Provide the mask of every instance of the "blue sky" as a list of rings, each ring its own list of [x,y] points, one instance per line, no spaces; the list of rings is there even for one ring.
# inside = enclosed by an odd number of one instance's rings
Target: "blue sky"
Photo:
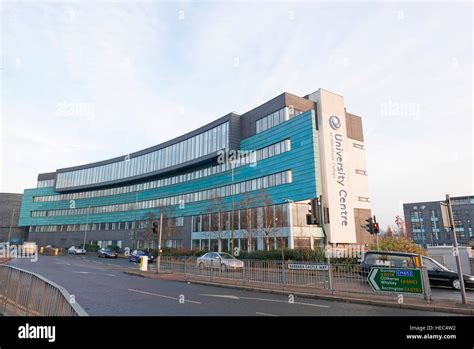
[[[24,2],[1,2],[1,45],[0,192],[19,192],[35,186],[38,173],[100,160],[132,152],[168,140],[233,111],[242,113],[285,91],[303,96],[321,87],[344,96],[348,111],[363,117],[372,203],[382,227],[392,223],[396,214],[402,214],[401,202],[443,199],[445,193],[456,195],[473,194],[472,33],[472,3],[422,3],[267,2],[156,2],[148,1]]]

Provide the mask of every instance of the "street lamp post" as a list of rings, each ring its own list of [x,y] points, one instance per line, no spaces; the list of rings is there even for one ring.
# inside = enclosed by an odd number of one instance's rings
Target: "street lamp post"
[[[9,247],[10,242],[11,234],[12,227],[15,214],[15,209],[13,209],[12,212],[11,220],[8,234],[7,243]]]
[[[285,198],[284,200],[288,205],[290,216],[288,220],[287,218],[288,224],[289,233],[288,240],[288,244],[290,247],[290,240],[292,235],[291,232],[291,218],[292,214],[291,209],[291,205],[289,204],[295,204],[296,208],[296,226],[298,226],[298,205],[295,201],[291,199]],[[291,245],[293,249],[293,242]]]
[[[452,231],[454,245],[453,248],[453,254],[455,258],[458,274],[459,288],[461,292],[462,303],[467,305],[467,299],[464,281],[461,262],[459,254],[458,244],[457,240],[456,227],[452,210],[451,197],[446,193],[446,204],[448,208],[449,216],[449,222],[451,233]]]
[[[86,222],[84,232],[84,238],[83,247],[85,250],[86,241],[88,226],[89,216],[91,205],[89,205],[88,208]]]
[[[234,166],[232,161],[230,162],[231,166],[231,254],[234,255]]]
[[[162,252],[161,248],[162,238],[163,217],[163,213],[160,209],[160,222],[158,239],[157,254],[157,275],[160,271],[161,263],[161,256]]]

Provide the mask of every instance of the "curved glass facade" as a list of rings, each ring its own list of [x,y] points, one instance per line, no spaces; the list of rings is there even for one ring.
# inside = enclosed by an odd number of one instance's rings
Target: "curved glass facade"
[[[96,166],[83,169],[64,172],[57,173],[56,189],[61,189],[72,187],[77,187],[115,181],[154,172],[178,165],[216,152],[229,146],[229,122],[225,123],[192,137],[164,148],[142,155],[134,157],[127,155],[120,161],[104,165]]]

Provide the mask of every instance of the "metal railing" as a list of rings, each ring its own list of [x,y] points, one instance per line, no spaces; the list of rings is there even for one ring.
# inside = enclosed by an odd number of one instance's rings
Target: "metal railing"
[[[196,257],[162,257],[160,270],[178,273],[184,273],[186,277],[219,282],[219,281],[237,283],[242,285],[265,286],[276,288],[294,288],[310,290],[318,290],[337,291],[366,294],[377,294],[369,284],[367,277],[370,270],[363,270],[359,264],[327,264],[321,263],[277,261],[271,260],[242,260],[244,266],[238,268],[224,267],[218,262],[205,265],[201,265]],[[427,277],[426,270],[422,270],[425,294],[412,295],[416,297],[424,296],[429,301],[431,294],[429,283]]]
[[[34,273],[11,266],[5,265],[0,265],[0,313],[7,315],[20,316],[87,316],[87,314],[68,292],[62,287]]]

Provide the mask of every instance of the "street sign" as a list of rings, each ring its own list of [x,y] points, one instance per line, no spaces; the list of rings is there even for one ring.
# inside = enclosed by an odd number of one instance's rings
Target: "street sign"
[[[326,264],[288,264],[288,269],[307,270],[322,270],[322,271],[330,269],[328,268],[330,267]]]
[[[393,292],[400,293],[423,294],[423,286],[421,269],[411,268],[398,269],[392,268],[372,268],[368,276],[368,281],[374,291],[381,292]]]
[[[449,209],[447,204],[443,202],[440,202],[440,207],[442,218],[443,227],[448,229],[450,228]]]

